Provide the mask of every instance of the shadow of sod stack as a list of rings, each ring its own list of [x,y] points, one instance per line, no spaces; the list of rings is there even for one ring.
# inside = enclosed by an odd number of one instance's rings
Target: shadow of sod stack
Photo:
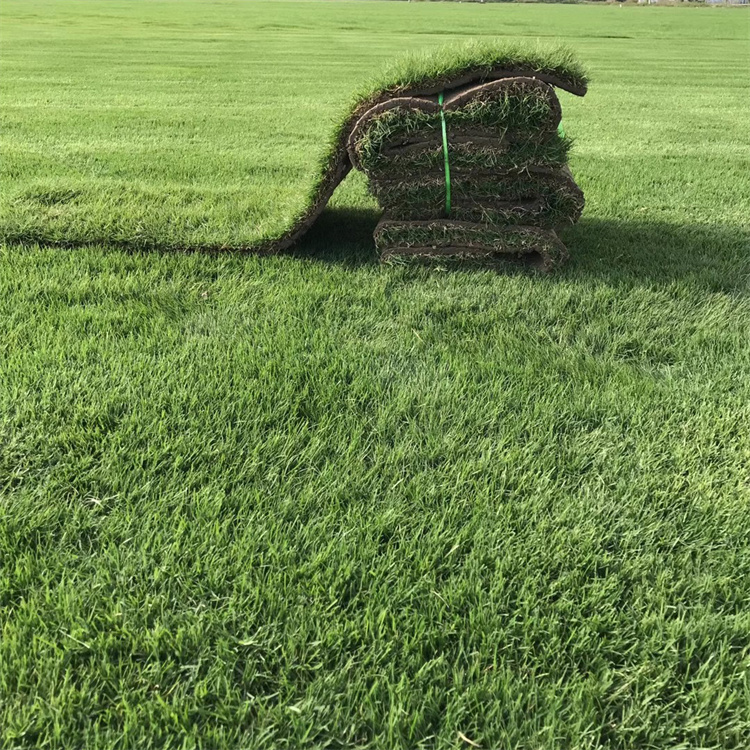
[[[375,104],[359,118],[348,137],[347,148],[352,164],[368,176],[371,190],[385,212],[373,235],[380,256],[465,257],[522,256],[536,252],[545,271],[554,268],[567,257],[567,250],[555,231],[579,220],[585,200],[566,163],[571,142],[560,132],[561,106],[551,85],[535,77],[516,75],[480,83],[473,82],[437,93],[397,96]]]

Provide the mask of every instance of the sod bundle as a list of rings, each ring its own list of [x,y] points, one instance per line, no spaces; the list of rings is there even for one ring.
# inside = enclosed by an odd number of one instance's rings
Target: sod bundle
[[[385,212],[375,231],[375,242],[382,258],[397,256],[474,256],[486,258],[500,254],[523,255],[536,252],[546,270],[555,267],[568,255],[555,230],[578,221],[585,201],[566,163],[571,143],[560,130],[561,110],[555,87],[583,97],[587,87],[586,76],[567,50],[558,47],[528,50],[513,45],[473,44],[445,47],[425,55],[406,57],[359,97],[335,135],[332,150],[307,212],[278,244],[289,245],[315,220],[337,185],[353,166],[368,175],[370,189]]]

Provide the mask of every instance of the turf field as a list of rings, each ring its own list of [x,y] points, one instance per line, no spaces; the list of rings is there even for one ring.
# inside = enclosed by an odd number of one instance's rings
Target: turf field
[[[747,116],[750,13],[737,9],[342,2],[4,1],[0,6],[0,627],[0,748],[305,748],[732,749],[750,746],[750,169]],[[333,129],[364,80],[402,51],[469,37],[566,41],[588,68],[592,82],[586,99],[560,94],[574,175],[588,197],[582,221],[563,235],[572,261],[547,278],[521,269],[380,267],[370,238],[378,213],[356,174],[340,187],[328,212],[292,254],[274,257],[174,249],[246,245],[279,231],[303,209]]]

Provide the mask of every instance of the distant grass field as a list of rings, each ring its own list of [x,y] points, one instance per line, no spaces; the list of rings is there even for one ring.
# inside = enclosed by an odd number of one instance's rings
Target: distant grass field
[[[544,750],[562,748],[747,748],[750,744],[750,156],[747,116],[750,12],[721,9],[341,2],[4,1],[0,9],[0,400],[0,746],[6,748],[461,748]],[[331,208],[294,252],[280,257],[132,250],[137,246],[183,247],[247,243],[289,222],[303,206],[332,126],[361,82],[402,51],[469,36],[565,40],[592,73],[586,99],[561,94],[573,170],[588,199],[584,218],[565,234],[572,261],[548,278],[518,269],[380,267],[371,245],[377,211],[356,174],[341,187]]]

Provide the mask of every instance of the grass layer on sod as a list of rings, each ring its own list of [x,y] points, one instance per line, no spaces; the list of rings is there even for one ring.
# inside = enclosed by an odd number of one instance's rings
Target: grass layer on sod
[[[0,256],[0,745],[11,747],[467,748],[459,733],[487,748],[745,748],[750,744],[749,611],[750,305],[747,295],[750,175],[746,125],[748,15],[741,10],[396,3],[5,2],[1,12],[2,202],[23,192],[48,219],[76,200],[85,200],[112,243],[68,250],[8,244]],[[436,46],[451,36],[563,37],[590,69],[593,89],[584,100],[561,93],[574,175],[588,197],[584,217],[563,235],[572,259],[555,277],[378,266],[371,241],[378,216],[360,175],[352,175],[294,255],[269,258],[214,254],[127,253],[114,246],[133,231],[178,245],[276,231],[302,209],[334,119],[360,81],[406,47]]]

